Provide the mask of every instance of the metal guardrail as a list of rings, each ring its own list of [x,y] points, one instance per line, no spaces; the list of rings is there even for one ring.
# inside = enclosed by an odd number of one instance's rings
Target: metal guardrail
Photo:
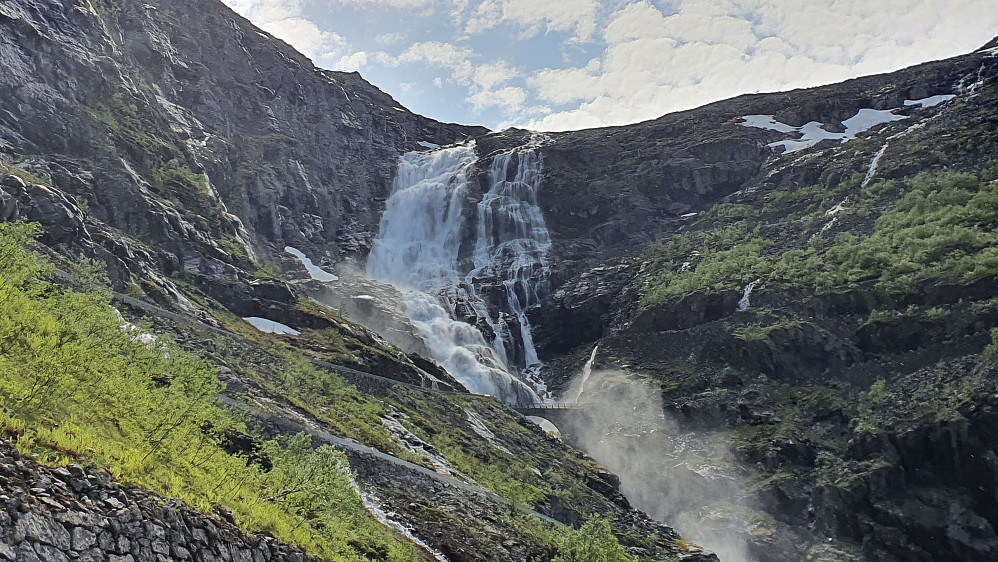
[[[511,409],[516,410],[575,410],[582,409],[578,404],[572,403],[525,403],[523,404],[514,404],[507,406]]]

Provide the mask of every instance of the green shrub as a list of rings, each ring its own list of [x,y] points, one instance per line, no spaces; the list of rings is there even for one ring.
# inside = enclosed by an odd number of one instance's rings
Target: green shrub
[[[991,343],[984,349],[983,356],[984,360],[988,362],[995,362],[998,358],[998,327],[991,330]]]
[[[649,264],[641,304],[646,308],[677,300],[692,292],[715,292],[740,288],[754,279],[761,279],[767,287],[797,286],[823,293],[838,291],[858,283],[871,282],[885,295],[902,296],[916,292],[929,279],[960,284],[998,275],[998,182],[983,182],[973,175],[946,171],[920,174],[903,182],[903,188],[892,182],[881,182],[863,190],[855,207],[871,210],[878,200],[901,191],[900,197],[877,219],[873,234],[860,236],[845,231],[831,240],[814,237],[797,249],[788,249],[781,255],[771,255],[772,244],[762,233],[762,225],[747,219],[732,226],[678,235],[665,243],[651,246],[643,255]],[[818,222],[827,220],[821,210],[833,201],[822,188],[802,188],[792,192],[778,192],[770,196],[770,202],[782,205],[821,198],[817,204]],[[852,178],[833,191],[839,197],[843,186],[854,189]],[[805,230],[817,227],[805,222]]]
[[[402,542],[368,514],[353,486],[343,454],[329,448],[311,449],[308,436],[263,442],[261,452],[272,464],[270,471],[242,456],[225,452],[226,435],[247,432],[245,422],[235,413],[219,406],[214,399],[222,389],[214,368],[161,336],[154,341],[139,337],[142,329],[126,324],[109,302],[110,291],[96,279],[92,262],[69,267],[91,290],[84,292],[59,286],[49,280],[55,268],[28,246],[39,233],[37,225],[0,223],[0,386],[0,431],[14,438],[18,449],[48,463],[85,462],[107,469],[117,479],[184,502],[195,509],[209,511],[213,503],[228,507],[243,530],[269,533],[324,559],[361,560],[365,552],[378,551],[388,560],[410,560],[418,557],[416,546]],[[323,377],[314,382],[330,394],[342,391],[346,384]]]
[[[593,517],[584,524],[579,530],[567,531],[557,540],[558,553],[553,562],[629,562],[635,560],[624,549],[613,534],[609,523],[604,519],[597,517]]]
[[[199,174],[182,165],[174,158],[150,172],[150,183],[161,191],[188,192],[192,192],[211,199],[212,195],[208,187],[207,180],[203,174]]]

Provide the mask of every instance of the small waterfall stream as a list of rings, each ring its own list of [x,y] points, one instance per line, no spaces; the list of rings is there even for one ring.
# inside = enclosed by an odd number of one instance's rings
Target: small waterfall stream
[[[880,161],[887,149],[889,143],[885,143],[880,150],[876,153],[871,161],[866,174],[862,182],[860,187],[864,188],[869,185],[876,173],[877,168]]]
[[[588,360],[585,364],[582,370],[578,388],[575,393],[574,397],[570,402],[578,404],[581,397],[585,391],[585,386],[592,374],[592,368],[596,358],[599,347],[599,345],[596,345],[593,350]]]
[[[395,285],[403,294],[407,316],[425,341],[433,358],[473,393],[490,394],[507,403],[541,401],[532,388],[510,372],[523,372],[538,390],[545,390],[535,374],[540,367],[525,310],[536,304],[547,281],[545,254],[551,243],[535,200],[540,176],[540,158],[533,151],[520,149],[493,159],[491,188],[478,205],[478,224],[472,270],[464,276],[460,271],[464,203],[471,197],[468,173],[477,161],[474,141],[461,145],[405,154],[400,161],[397,176],[367,262],[368,277]],[[506,312],[492,313],[478,292],[486,283],[504,288]],[[491,346],[477,327],[457,319],[459,310],[470,313],[489,326],[495,336]],[[518,163],[515,175],[509,180],[508,167],[515,154]],[[508,326],[515,323],[519,327],[515,335]]]

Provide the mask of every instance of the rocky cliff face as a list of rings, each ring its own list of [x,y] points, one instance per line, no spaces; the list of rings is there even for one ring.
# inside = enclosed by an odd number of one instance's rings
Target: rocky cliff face
[[[695,449],[699,440],[730,443],[732,462],[706,472],[738,471],[744,490],[695,473],[698,489],[728,492],[752,515],[750,526],[719,501],[703,507],[701,520],[745,541],[757,560],[985,560],[998,552],[992,437],[995,382],[990,330],[998,324],[994,294],[996,144],[997,44],[965,56],[815,89],[741,97],[632,126],[545,135],[444,124],[411,113],[356,74],[325,71],[213,0],[87,1],[16,0],[0,4],[0,218],[39,222],[55,263],[84,254],[108,264],[116,301],[130,321],[151,318],[153,329],[214,364],[227,387],[220,399],[239,408],[268,437],[304,432],[346,451],[361,488],[389,512],[391,526],[451,560],[552,558],[557,548],[539,521],[578,525],[591,514],[606,516],[629,553],[654,559],[711,559],[632,507],[619,491],[635,488],[486,397],[469,396],[441,367],[389,344],[413,338],[394,291],[349,278],[336,285],[310,281],[283,247],[298,247],[320,265],[363,265],[392,185],[399,156],[427,141],[442,145],[476,137],[478,188],[463,203],[469,220],[459,255],[465,271],[472,260],[474,216],[496,152],[532,143],[544,166],[537,199],[551,237],[541,303],[526,310],[549,385],[560,390],[599,342],[598,368],[653,382],[682,445]],[[185,557],[184,552],[239,559],[251,552],[290,561],[301,555],[275,543],[236,535],[224,522],[156,506],[93,475],[51,473],[4,454],[3,480],[37,497],[7,494],[0,559]],[[663,444],[652,430],[617,427],[614,434],[632,450]],[[297,334],[263,334],[238,318],[256,316],[288,324]],[[507,290],[497,281],[481,290],[495,308],[509,307]],[[204,528],[221,528],[225,552],[200,540]],[[801,144],[809,124],[820,123],[826,139]],[[366,328],[311,299],[358,318],[379,318],[380,326]],[[668,455],[647,474],[669,474],[678,464]],[[250,455],[255,435],[226,444]],[[329,386],[334,374],[362,394]],[[161,531],[140,526],[146,519],[169,522]],[[76,488],[76,482],[96,482],[97,496]],[[653,515],[666,520],[676,512],[657,505]]]
[[[89,471],[77,465],[49,470],[19,456],[7,442],[0,445],[0,481],[4,492],[0,514],[0,559],[16,562],[62,562],[71,560],[125,562],[148,560],[268,560],[294,562],[310,562],[315,560],[268,537],[247,537],[237,529],[231,515],[223,510],[210,516],[195,512],[182,505],[162,504],[157,497],[117,485],[108,474]]]
[[[720,162],[687,153],[690,165],[675,185],[624,220],[621,209],[634,198],[612,205],[607,191],[590,222],[574,204],[586,195],[558,199],[571,213],[545,208],[562,255],[582,257],[562,263],[568,277],[535,314],[539,342],[552,360],[551,382],[575,373],[598,341],[600,358],[595,368],[655,381],[676,438],[664,444],[652,431],[637,428],[620,439],[634,449],[666,451],[646,458],[652,488],[658,473],[716,490],[737,479],[745,489],[712,501],[699,513],[725,536],[742,536],[748,553],[757,560],[985,560],[994,557],[995,534],[990,468],[973,460],[993,456],[994,445],[980,434],[991,424],[995,339],[993,239],[995,174],[996,46],[993,42],[973,54],[894,73],[801,92],[739,98],[633,127],[600,132],[605,143],[688,118],[692,131],[661,142],[694,147],[698,138],[729,146],[728,159]],[[863,109],[892,110],[895,117],[844,143],[836,139],[789,152],[766,144],[798,139],[799,134],[747,126],[740,117],[762,115],[790,128],[814,121],[839,123]],[[737,461],[721,476],[707,477],[681,452],[726,442]],[[654,182],[654,176],[600,176],[594,166],[589,173],[627,193]],[[583,183],[560,184],[558,135],[546,160],[550,190],[567,190]],[[585,253],[609,252],[614,246],[641,253],[585,266]],[[692,187],[699,174],[714,174],[740,164],[742,178],[730,184],[717,174],[701,188]],[[564,136],[595,144],[597,131],[582,131]],[[616,243],[597,234],[612,224],[622,232]],[[677,510],[659,505],[647,508],[667,519]],[[743,159],[736,147],[752,145],[759,151]],[[584,169],[589,158],[580,158],[567,168]],[[749,515],[731,515],[733,503]],[[657,237],[659,244],[630,243]],[[704,139],[701,122],[714,131]]]
[[[423,140],[444,144],[485,131],[481,128],[446,125],[413,114],[356,74],[323,71],[282,42],[266,35],[218,2],[38,2],[11,2],[0,8],[1,50],[5,70],[0,89],[6,102],[0,120],[3,153],[41,175],[49,176],[72,195],[88,203],[91,216],[152,244],[166,270],[205,267],[201,260],[235,261],[253,255],[267,262],[286,245],[300,247],[319,261],[336,261],[366,251],[394,176],[397,158]]]
[[[854,173],[865,174],[870,160],[858,159],[828,171],[825,156],[793,159],[779,157],[782,150],[767,145],[788,137],[784,132],[744,126],[742,117],[753,115],[773,116],[775,121],[796,128],[815,121],[830,131],[842,131],[841,123],[863,110],[899,110],[898,115],[913,115],[916,108],[903,103],[942,94],[956,94],[995,72],[995,59],[983,48],[976,53],[886,74],[856,79],[834,85],[781,93],[746,95],[629,126],[551,134],[542,151],[545,169],[541,204],[552,235],[556,280],[573,280],[544,305],[546,324],[538,312],[542,347],[548,346],[553,357],[577,345],[561,326],[580,326],[586,331],[583,340],[610,325],[613,320],[594,321],[594,308],[617,310],[620,306],[590,306],[601,291],[573,290],[591,268],[614,264],[621,255],[633,255],[651,242],[663,240],[689,228],[694,213],[702,213],[733,193],[755,189],[763,182],[789,188],[820,182],[831,186]],[[502,145],[504,134],[497,134],[495,143]],[[825,141],[821,146],[832,147],[839,141]]]

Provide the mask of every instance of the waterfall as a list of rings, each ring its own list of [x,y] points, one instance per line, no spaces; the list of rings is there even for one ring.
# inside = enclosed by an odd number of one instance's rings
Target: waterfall
[[[739,301],[737,305],[737,311],[744,311],[748,309],[750,305],[750,297],[752,292],[754,288],[762,279],[758,279],[745,286],[742,297]]]
[[[478,205],[478,232],[474,256],[474,268],[466,278],[468,284],[483,290],[501,287],[499,298],[505,310],[486,320],[495,334],[493,346],[508,364],[520,369],[524,377],[543,394],[546,388],[539,376],[541,365],[533,341],[527,310],[538,304],[547,288],[550,271],[546,257],[551,244],[550,236],[537,203],[537,192],[542,174],[541,156],[528,146],[494,156],[489,170],[490,188]],[[504,318],[506,313],[516,320],[515,335]],[[511,175],[510,165],[515,159],[516,165]]]
[[[878,165],[885,152],[888,147],[888,143],[885,143],[879,151],[875,155],[871,161],[868,170],[860,187],[863,188],[867,187],[875,175]]]
[[[530,387],[509,373],[505,357],[485,341],[481,331],[469,324],[455,319],[458,303],[470,306],[479,317],[488,317],[487,306],[475,293],[475,286],[465,282],[458,270],[462,227],[462,208],[469,195],[468,172],[477,160],[474,143],[470,143],[429,151],[410,152],[404,155],[399,163],[397,176],[368,259],[367,272],[369,277],[392,284],[402,292],[407,316],[427,345],[433,358],[470,391],[481,394],[489,394],[504,402],[537,402],[539,398]]]
[[[580,384],[574,398],[571,402],[577,404],[585,390],[585,386],[592,373],[592,368],[600,345],[596,345],[593,350],[588,360],[585,364],[582,370]]]

